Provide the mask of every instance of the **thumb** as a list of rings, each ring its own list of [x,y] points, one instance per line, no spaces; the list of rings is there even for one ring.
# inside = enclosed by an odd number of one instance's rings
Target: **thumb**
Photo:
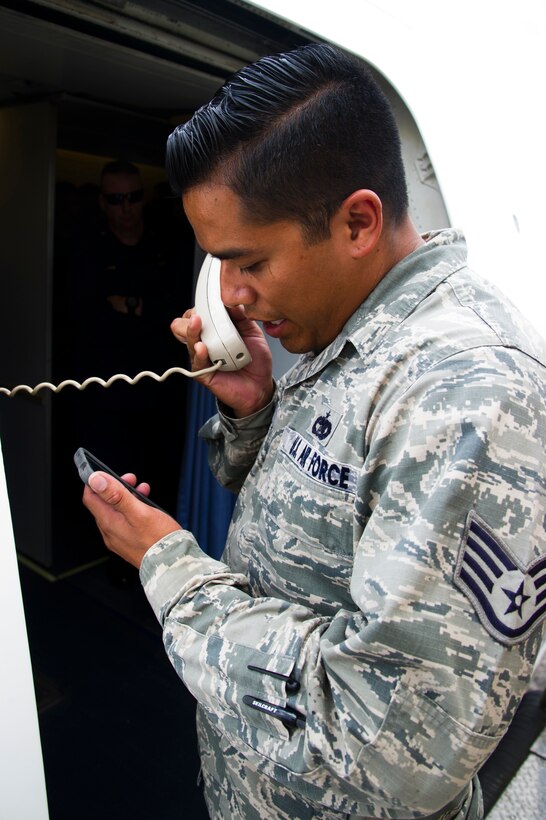
[[[91,489],[96,494],[104,501],[110,505],[116,507],[120,507],[127,503],[130,499],[131,494],[123,486],[120,482],[110,476],[106,473],[99,471],[91,474],[88,480],[88,484]]]

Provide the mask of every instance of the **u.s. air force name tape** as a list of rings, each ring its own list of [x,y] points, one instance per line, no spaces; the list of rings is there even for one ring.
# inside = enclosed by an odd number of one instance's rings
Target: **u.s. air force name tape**
[[[355,494],[357,480],[357,470],[351,465],[343,463],[333,458],[329,454],[320,451],[302,436],[288,426],[284,431],[281,445],[281,449],[288,457],[300,472],[307,475],[316,482],[327,486],[334,490]]]

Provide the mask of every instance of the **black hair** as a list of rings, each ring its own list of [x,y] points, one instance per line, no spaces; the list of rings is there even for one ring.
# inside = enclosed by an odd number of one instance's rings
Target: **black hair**
[[[359,188],[371,189],[380,197],[387,218],[397,224],[407,213],[408,201],[399,134],[390,104],[369,71],[362,62],[327,44],[310,44],[289,52],[266,57],[242,69],[224,84],[209,103],[198,110],[188,122],[177,127],[167,141],[166,168],[174,193],[181,194],[202,183],[218,181],[226,184],[238,195],[248,217],[258,223],[287,219],[299,222],[309,243],[328,237],[330,219],[347,196]]]

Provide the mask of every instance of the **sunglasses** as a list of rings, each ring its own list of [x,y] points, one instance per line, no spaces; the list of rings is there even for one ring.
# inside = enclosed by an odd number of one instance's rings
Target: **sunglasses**
[[[110,205],[121,205],[126,199],[128,203],[136,203],[142,201],[144,194],[144,189],[139,189],[124,193],[103,193],[102,195],[107,203]]]

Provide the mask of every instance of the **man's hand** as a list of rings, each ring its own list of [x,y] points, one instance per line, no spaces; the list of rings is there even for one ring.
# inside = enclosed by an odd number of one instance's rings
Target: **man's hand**
[[[253,361],[240,371],[218,371],[197,378],[223,403],[232,409],[234,416],[240,418],[253,414],[267,405],[271,400],[274,390],[272,375],[272,356],[268,345],[262,332],[255,321],[247,319],[241,307],[229,309],[230,315],[249,350]],[[200,317],[192,309],[185,312],[183,316],[174,320],[171,325],[171,330],[177,339],[187,345],[193,372],[210,366],[207,347],[201,340],[200,336],[202,325]]]
[[[150,547],[164,536],[182,528],[175,520],[162,511],[148,505],[138,499],[118,481],[104,472],[94,472],[89,479],[89,485],[84,488],[83,502],[95,518],[98,527],[108,549],[116,553],[138,569],[145,554]],[[136,475],[128,473],[121,477],[133,486],[136,486]],[[150,488],[148,484],[141,484],[135,488],[145,495],[149,494]]]

